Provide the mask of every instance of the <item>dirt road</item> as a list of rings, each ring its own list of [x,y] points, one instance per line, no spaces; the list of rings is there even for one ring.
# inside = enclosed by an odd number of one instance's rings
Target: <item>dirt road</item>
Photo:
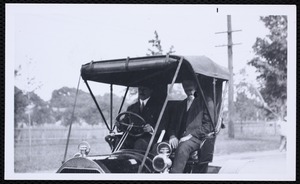
[[[277,150],[272,150],[274,151],[253,152],[225,155],[215,155],[213,162],[209,165],[223,166],[218,173],[227,174],[231,174],[235,173],[244,174],[282,174],[286,172],[286,152],[280,152]]]

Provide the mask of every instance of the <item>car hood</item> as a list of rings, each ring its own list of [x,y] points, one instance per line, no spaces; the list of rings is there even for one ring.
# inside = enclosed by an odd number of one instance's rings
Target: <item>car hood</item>
[[[144,152],[133,150],[121,150],[112,154],[102,155],[95,155],[84,157],[76,157],[71,159],[67,161],[59,168],[58,173],[116,173],[138,173],[139,166],[140,166],[144,156]],[[142,173],[150,173],[154,172],[152,165],[153,154],[152,156],[150,153],[146,160],[145,164],[143,168]]]

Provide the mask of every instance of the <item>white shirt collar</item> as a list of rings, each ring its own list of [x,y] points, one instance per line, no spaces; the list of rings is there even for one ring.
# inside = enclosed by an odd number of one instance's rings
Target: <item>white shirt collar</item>
[[[149,96],[147,99],[143,100],[139,99],[141,105],[143,101],[144,105],[145,107],[147,103],[150,98]]]
[[[192,103],[195,98],[193,95],[192,96],[188,96],[187,99],[187,111],[188,111],[192,104]],[[190,97],[190,102],[189,100]]]
[[[194,97],[196,96],[192,95],[187,97],[187,102],[189,99],[190,97],[192,101],[196,98]]]

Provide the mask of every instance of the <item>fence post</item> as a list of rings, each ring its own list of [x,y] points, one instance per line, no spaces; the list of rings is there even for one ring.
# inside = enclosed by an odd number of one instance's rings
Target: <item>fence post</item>
[[[274,122],[274,135],[278,134],[277,133],[277,124],[278,123]]]
[[[239,121],[241,122],[240,125],[241,123],[240,127],[241,125],[240,130],[241,128],[241,133],[243,133],[243,122],[242,124],[243,120]]]

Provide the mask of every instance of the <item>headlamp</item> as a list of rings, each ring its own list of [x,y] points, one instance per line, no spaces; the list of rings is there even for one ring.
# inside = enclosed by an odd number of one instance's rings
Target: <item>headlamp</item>
[[[172,149],[170,145],[169,144],[165,142],[160,142],[162,143],[159,143],[156,150],[157,152],[157,154],[164,154],[168,156],[172,153]]]
[[[154,169],[159,172],[164,172],[169,168],[171,167],[172,163],[171,159],[166,155],[164,154],[160,154],[156,156],[155,156],[152,163]]]
[[[154,157],[152,164],[154,169],[159,172],[165,172],[171,167],[172,163],[171,159],[169,157],[172,151],[172,150],[171,146],[167,143],[166,142],[163,142],[159,143],[156,150],[158,155]]]
[[[78,146],[78,150],[81,156],[81,157],[85,157],[89,154],[90,150],[90,146],[88,142],[86,141],[82,141]]]

